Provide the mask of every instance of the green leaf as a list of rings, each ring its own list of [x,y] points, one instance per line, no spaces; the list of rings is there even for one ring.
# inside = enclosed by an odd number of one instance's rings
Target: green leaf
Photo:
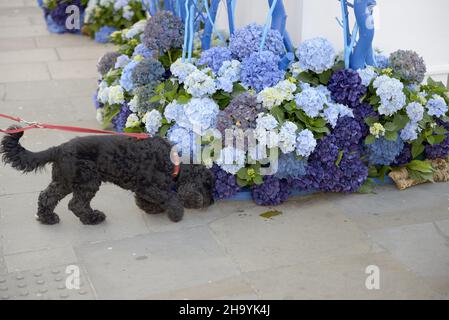
[[[373,179],[368,178],[360,188],[359,187],[358,193],[363,194],[373,194],[375,193],[374,190],[376,184]]]
[[[284,122],[285,118],[284,112],[281,107],[273,107],[270,111],[270,112],[278,121],[278,122],[282,124]]]
[[[397,131],[398,129],[397,125],[395,123],[391,122],[387,122],[384,126],[385,130],[388,131]]]
[[[179,97],[178,95],[177,102],[180,104],[184,104],[188,103],[191,99],[190,97],[182,95],[180,95]]]
[[[398,130],[402,129],[406,126],[409,121],[409,119],[407,116],[399,114],[396,114],[393,120],[393,122]]]
[[[151,103],[155,103],[160,101],[163,97],[159,95],[156,95],[152,97],[149,99],[150,104]]]
[[[368,145],[373,144],[375,142],[376,138],[376,137],[372,135],[368,135],[365,139],[365,144]]]
[[[338,168],[340,164],[344,154],[344,152],[345,151],[341,150],[339,152],[338,158],[335,164]]]
[[[248,179],[248,175],[247,168],[241,168],[237,173],[237,177],[243,180],[247,180]]]
[[[261,214],[259,215],[264,218],[269,219],[276,216],[282,215],[282,212],[280,211],[275,210],[271,211],[268,211]]]
[[[299,81],[315,85],[319,85],[320,83],[319,79],[318,79],[312,74],[306,71],[304,71],[298,75],[298,79]]]
[[[374,125],[374,124],[378,122],[378,119],[374,117],[367,117],[369,118],[365,118],[365,123],[370,127]]]
[[[260,185],[264,183],[262,176],[258,175],[253,179],[253,180],[255,184]]]
[[[387,131],[385,134],[385,139],[389,141],[397,141],[398,137],[398,132],[396,131]]]
[[[318,75],[320,81],[323,85],[327,85],[329,82],[329,80],[333,73],[333,70],[330,69]]]
[[[423,173],[433,173],[433,169],[431,164],[430,161],[413,160],[412,162],[406,165],[406,167],[410,170],[417,171]]]
[[[423,153],[425,149],[424,144],[423,146],[421,141],[420,143],[413,143],[412,146],[412,156],[414,160],[416,158]]]
[[[241,179],[238,177],[237,178],[237,184],[240,185],[238,186],[242,188],[248,186],[248,181]]]

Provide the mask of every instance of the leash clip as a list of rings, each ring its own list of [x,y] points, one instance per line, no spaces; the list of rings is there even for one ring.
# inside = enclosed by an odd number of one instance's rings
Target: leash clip
[[[37,128],[44,128],[44,126],[38,122],[34,121],[27,121],[23,119],[20,119],[20,122],[23,123],[24,123],[29,126],[33,126]]]

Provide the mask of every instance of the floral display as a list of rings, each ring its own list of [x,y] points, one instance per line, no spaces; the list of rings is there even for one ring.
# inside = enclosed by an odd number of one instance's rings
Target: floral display
[[[87,0],[81,0],[88,3],[85,10],[83,33],[87,34],[93,37],[97,42],[104,43],[110,42],[110,37],[115,31],[127,29],[137,22],[145,18],[147,13],[142,3],[142,0]]]
[[[254,24],[238,29],[225,41],[211,41],[216,45],[203,51],[195,40],[192,54],[183,53],[186,28],[181,18],[170,12],[161,11],[152,17],[138,21],[121,31],[114,32],[110,38],[120,48],[114,53],[108,53],[98,61],[98,69],[100,76],[96,100],[98,118],[105,127],[112,126],[118,131],[147,133],[166,137],[176,147],[183,161],[194,161],[209,166],[216,178],[215,198],[219,200],[230,198],[242,191],[247,191],[258,205],[277,205],[287,200],[290,194],[296,191],[340,192],[344,193],[365,192],[374,179],[382,179],[390,172],[406,166],[414,177],[428,179],[430,165],[428,159],[447,158],[449,154],[449,94],[444,85],[429,79],[423,83],[424,63],[418,55],[409,51],[393,53],[390,57],[376,55],[377,65],[355,70],[349,69],[328,40],[321,38],[307,40],[288,53],[280,32]],[[202,28],[196,28],[195,39],[200,38]]]
[[[82,19],[88,0],[43,0],[41,5],[43,9],[44,13],[44,17],[47,25],[48,30],[53,33],[79,33],[81,29],[83,20]],[[79,21],[75,21],[76,17],[74,15],[72,20],[72,14],[75,12],[69,7],[74,6],[78,9],[79,17]]]

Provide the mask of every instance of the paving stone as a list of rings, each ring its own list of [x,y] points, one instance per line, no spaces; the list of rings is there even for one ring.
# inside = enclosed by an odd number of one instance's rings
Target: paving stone
[[[24,7],[25,5],[24,0],[13,0],[15,1],[7,0],[0,0],[0,8],[7,8]]]
[[[46,27],[42,25],[30,25],[32,26],[8,27],[4,27],[2,28],[2,32],[0,34],[0,39],[8,39],[34,36],[47,35],[48,35],[48,31]]]
[[[130,299],[154,296],[160,293],[174,291],[199,286],[229,278],[239,274],[238,270],[217,244],[206,227],[198,227],[174,232],[154,233],[121,240],[90,245],[76,248],[77,255],[85,266],[100,299],[108,299],[123,298]]]
[[[95,226],[84,226],[68,209],[69,196],[60,203],[56,210],[61,219],[61,223],[53,226],[42,225],[34,219],[37,208],[38,193],[29,193],[0,196],[0,233],[3,237],[3,249],[5,255],[48,249],[91,243],[130,237],[148,232],[140,212],[133,205],[133,197],[126,192],[104,191],[109,187],[105,185],[91,204],[95,208],[104,211],[107,215],[107,220],[102,224]],[[16,178],[16,183],[26,184],[28,178],[24,176],[25,181]],[[48,186],[49,179],[45,182]]]
[[[75,79],[94,78],[98,77],[97,69],[96,71],[97,60],[79,60],[75,61],[65,61],[49,62],[48,66],[52,79]]]
[[[66,273],[68,265],[54,266],[48,268],[37,268],[27,271],[13,272],[0,276],[0,300],[50,300],[54,299],[59,300],[86,300],[95,298],[95,294],[88,281],[83,269],[79,265],[79,275],[80,287],[71,289],[67,287],[66,282],[72,273]],[[70,280],[68,284],[73,284]]]
[[[36,46],[35,42],[33,38],[20,38],[16,39],[0,39],[0,52],[11,51],[28,49],[32,49],[36,47]]]
[[[370,233],[373,239],[390,252],[395,258],[417,274],[436,286],[439,290],[448,294],[449,290],[449,220],[445,220],[436,222],[388,228],[374,231]]]
[[[74,34],[65,34],[61,35],[55,34],[49,34],[51,35],[40,36],[35,38],[37,47],[42,48],[46,48],[50,47],[55,48],[69,47],[90,46],[99,46],[96,44],[88,37],[81,36]]]
[[[254,300],[259,299],[252,287],[247,283],[248,281],[242,276],[238,276],[222,280],[212,282],[200,285],[169,292],[162,292],[155,295],[145,296],[144,299],[157,300],[161,299],[178,300]]]
[[[259,216],[272,208],[255,207],[243,214],[235,213],[225,218],[216,221],[210,224],[216,238],[223,247],[239,265],[242,271],[251,271],[289,265],[307,261],[313,261],[318,255],[322,257],[366,253],[376,250],[364,233],[360,231],[356,225],[348,220],[331,204],[325,200],[325,196],[318,195],[306,198],[301,201],[289,201],[279,208],[283,214],[267,220]]]
[[[97,60],[103,56],[107,52],[115,51],[115,47],[111,45],[97,45],[99,46],[79,47],[73,47],[57,48],[58,56],[63,60]]]
[[[29,49],[27,50],[10,51],[4,52],[0,52],[0,64],[8,64],[15,63],[26,64],[32,62],[39,62],[54,61],[59,59],[54,49]]]
[[[428,222],[438,220],[449,219],[449,195],[448,188],[449,184],[438,183],[421,185],[402,191],[398,191],[393,185],[378,187],[375,194],[363,195],[341,195],[329,194],[328,199],[338,208],[343,211],[346,216],[359,225],[359,227],[367,231],[379,229],[390,226],[397,226]]]
[[[0,84],[0,100],[3,100],[5,96],[5,86],[4,84]]]
[[[0,240],[0,276],[6,274],[7,272],[7,268],[3,253],[3,248],[1,242],[1,237]]]
[[[8,26],[6,27],[12,26],[16,26],[31,25],[31,21],[30,21],[29,17],[25,16],[15,17],[11,17],[5,16],[7,17],[2,17],[2,19],[0,19],[0,27],[3,27]],[[40,17],[42,21],[42,14]],[[1,9],[1,5],[0,3],[0,7]]]
[[[26,6],[24,7],[7,7],[1,8],[0,13],[0,17],[10,17],[23,16],[27,16],[39,14],[42,14],[42,10],[39,7],[35,6]],[[7,1],[9,0],[5,0],[3,1]]]
[[[32,269],[37,269],[49,267],[57,265],[73,265],[77,264],[77,259],[72,247],[68,246],[64,247],[48,248],[41,250],[31,251],[15,254],[5,255],[4,259],[8,270],[10,272],[26,271]]]
[[[31,63],[29,64],[5,64],[7,65],[0,64],[0,74],[2,75],[0,78],[0,83],[7,83],[28,81],[32,81],[49,80],[50,76],[46,64],[42,63]]]
[[[330,258],[323,258],[317,255],[317,259],[306,263],[302,263],[297,265],[247,273],[243,274],[262,299],[394,299],[429,299],[442,298],[442,296],[428,286],[424,280],[419,278],[386,253],[364,255],[343,255]],[[367,277],[366,268],[372,265],[378,266],[380,273],[379,281],[380,285],[379,290],[369,290],[366,286]]]
[[[94,93],[97,88],[97,79],[71,79],[69,80],[62,80],[54,81],[56,80],[34,82],[8,83],[5,88],[6,92],[5,101],[13,100],[42,100],[50,98],[58,99],[62,98],[81,97]]]

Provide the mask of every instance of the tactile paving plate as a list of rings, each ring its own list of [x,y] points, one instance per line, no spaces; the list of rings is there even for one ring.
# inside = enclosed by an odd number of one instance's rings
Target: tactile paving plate
[[[95,299],[93,291],[89,285],[82,270],[80,272],[80,289],[67,289],[66,284],[67,275],[65,272],[67,266],[61,266],[36,270],[13,272],[0,275],[0,300],[84,300]]]

